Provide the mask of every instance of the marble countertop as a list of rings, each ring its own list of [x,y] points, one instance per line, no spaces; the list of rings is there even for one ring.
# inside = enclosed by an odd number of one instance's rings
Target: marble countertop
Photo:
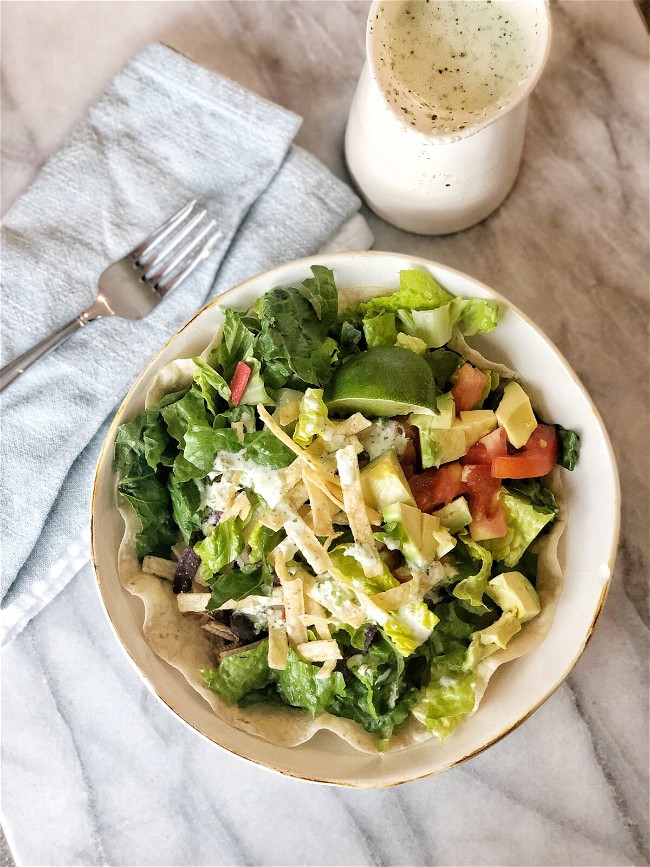
[[[609,597],[591,642],[567,681],[525,724],[485,753],[443,775],[391,790],[368,792],[311,786],[263,771],[202,742],[158,704],[132,670],[102,617],[88,566],[3,652],[3,821],[15,859],[20,864],[206,865],[211,864],[440,864],[613,865],[648,863],[648,454],[647,396],[648,182],[647,36],[632,0],[553,3],[553,45],[547,69],[532,98],[521,174],[507,202],[483,224],[455,236],[428,238],[405,234],[367,213],[379,249],[425,256],[471,273],[511,299],[542,327],[574,366],[602,412],[618,458],[623,491],[622,543]],[[6,210],[125,61],[148,41],[159,40],[305,117],[297,140],[343,178],[342,139],[347,112],[362,63],[366,2],[252,2],[10,3],[3,4],[2,209]]]

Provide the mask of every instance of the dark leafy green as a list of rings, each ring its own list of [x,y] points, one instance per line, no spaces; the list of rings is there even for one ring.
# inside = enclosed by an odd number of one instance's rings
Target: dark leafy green
[[[220,664],[218,668],[201,670],[201,674],[208,687],[219,694],[227,703],[232,704],[237,703],[243,696],[252,691],[263,689],[272,681],[273,675],[267,664],[268,646],[268,640],[263,640],[257,645],[248,650],[225,657]]]
[[[172,473],[168,479],[167,485],[171,499],[173,517],[182,534],[185,543],[189,544],[194,533],[200,530],[202,521],[201,514],[199,489],[193,480],[181,481]]]
[[[580,437],[578,433],[569,429],[565,429],[559,425],[555,425],[560,441],[560,447],[557,463],[564,468],[571,471],[575,469],[579,459],[580,449]]]
[[[508,490],[515,491],[525,496],[539,511],[557,513],[558,509],[553,493],[537,479],[508,480],[504,485]]]
[[[445,390],[451,383],[451,378],[463,362],[462,356],[455,352],[444,348],[427,351],[424,356],[425,361],[429,364],[434,376],[436,384],[441,391]]]
[[[280,695],[287,704],[307,710],[314,716],[324,712],[336,696],[342,696],[345,691],[345,684],[341,672],[334,672],[329,678],[323,679],[315,678],[320,668],[310,663],[304,662],[293,649],[289,648],[287,658],[286,669],[277,672],[277,688]]]
[[[139,560],[149,554],[167,556],[170,548],[176,541],[177,531],[171,517],[171,505],[169,493],[164,483],[147,463],[143,455],[138,460],[132,462],[128,474],[118,483],[118,490],[132,506],[141,524],[141,529],[136,535],[136,550]]]
[[[268,566],[265,562],[260,565],[252,565],[246,566],[241,569],[234,569],[222,575],[216,575],[207,580],[212,592],[211,598],[207,606],[208,611],[217,609],[227,601],[231,599],[237,601],[251,595],[269,595],[272,585],[272,574]]]

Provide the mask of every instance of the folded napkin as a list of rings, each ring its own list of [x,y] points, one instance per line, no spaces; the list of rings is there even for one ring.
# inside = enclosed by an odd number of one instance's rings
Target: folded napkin
[[[200,198],[223,232],[210,259],[143,321],[100,320],[77,332],[69,341],[16,380],[2,395],[1,481],[2,619],[6,638],[13,636],[60,589],[84,561],[92,474],[111,416],[137,374],[160,345],[205,302],[235,284],[282,261],[317,252],[360,207],[357,197],[312,156],[291,145],[301,119],[194,63],[160,44],[147,47],[120,73],[5,218],[3,229],[1,359],[4,364],[82,311],[95,297],[98,276],[108,263],[120,258],[189,199]]]

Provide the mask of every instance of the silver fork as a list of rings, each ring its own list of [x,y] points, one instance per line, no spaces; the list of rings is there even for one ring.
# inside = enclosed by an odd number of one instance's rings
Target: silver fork
[[[76,331],[91,322],[106,316],[116,316],[127,319],[140,319],[152,311],[169,292],[178,287],[211,252],[222,231],[215,229],[216,221],[207,217],[206,209],[196,209],[197,200],[192,200],[122,259],[109,266],[99,277],[99,292],[92,305],[64,326],[0,369],[0,392],[35,362],[57,347]]]

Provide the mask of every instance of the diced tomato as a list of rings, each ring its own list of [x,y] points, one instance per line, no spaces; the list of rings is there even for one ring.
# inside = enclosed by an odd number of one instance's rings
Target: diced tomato
[[[409,479],[409,483],[418,508],[424,512],[429,512],[438,507],[447,504],[462,493],[464,489],[462,479],[463,469],[459,462],[451,462],[437,469],[433,468],[427,469]]]
[[[512,479],[531,478],[543,476],[549,473],[557,461],[558,453],[558,439],[556,429],[549,425],[538,425],[531,435],[527,443],[517,452],[509,456],[499,456],[492,461],[491,470],[492,476],[497,479],[508,478]]]
[[[487,381],[486,375],[481,371],[466,362],[458,371],[457,379],[451,391],[454,400],[457,414],[463,411],[470,411],[474,409],[478,403],[485,388]]]
[[[500,538],[506,535],[507,531],[504,508],[498,497],[498,492],[500,488],[500,481],[492,477],[490,464],[479,464],[477,465],[466,465],[463,470],[462,479],[468,498],[469,509],[472,516],[472,521],[469,526],[470,535],[474,540],[479,541],[492,538]]]
[[[495,430],[481,439],[470,447],[469,451],[461,461],[465,464],[486,464],[490,465],[495,458],[500,457],[506,457],[508,453],[507,448],[508,443],[505,429],[499,427]]]
[[[252,368],[244,362],[239,361],[236,366],[230,385],[231,396],[230,399],[233,406],[238,406],[243,396],[252,373]]]

